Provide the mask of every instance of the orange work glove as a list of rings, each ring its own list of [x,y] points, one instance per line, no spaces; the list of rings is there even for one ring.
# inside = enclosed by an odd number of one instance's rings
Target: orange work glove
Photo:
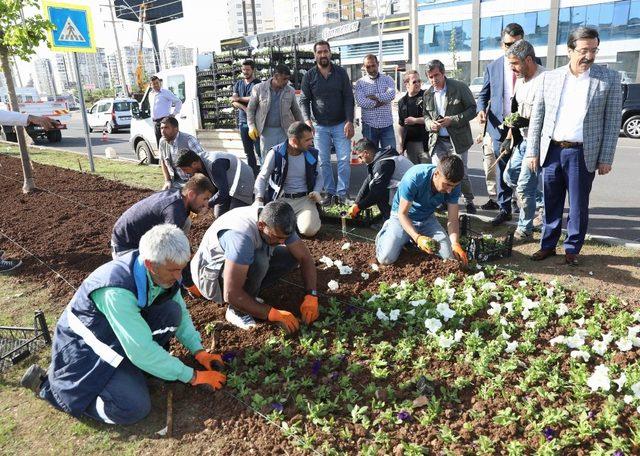
[[[419,235],[416,240],[417,247],[421,250],[427,253],[432,254],[434,253],[434,243],[433,239],[427,236],[423,235]]]
[[[268,321],[275,322],[279,323],[286,328],[287,332],[291,333],[297,331],[299,327],[299,322],[297,318],[291,313],[287,311],[279,310],[272,307],[268,315]]]
[[[210,370],[205,371],[195,371],[195,378],[190,382],[192,386],[201,385],[208,385],[215,389],[220,389],[226,381],[226,376],[218,371]]]
[[[465,251],[459,242],[457,242],[452,245],[453,252],[457,259],[465,266],[469,265],[468,264],[468,259],[467,255]]]
[[[319,317],[318,302],[318,297],[306,294],[300,308],[302,319],[306,324],[310,324],[314,321]]]
[[[353,219],[357,217],[360,212],[360,209],[358,205],[356,203],[349,208],[348,212],[349,217]]]
[[[211,354],[204,350],[200,350],[195,354],[195,358],[205,369],[210,370],[214,370],[213,367],[214,365],[219,368],[224,367],[224,362],[219,354]]]

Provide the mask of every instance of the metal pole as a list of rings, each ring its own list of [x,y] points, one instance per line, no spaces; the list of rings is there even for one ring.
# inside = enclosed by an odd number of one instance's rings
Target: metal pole
[[[85,138],[89,160],[90,168],[90,172],[95,172],[94,163],[88,124],[87,116],[82,85],[82,81],[80,75],[79,66],[76,52],[72,52],[72,56],[74,64],[78,90],[78,96],[80,103],[80,108],[82,115],[85,134]]]
[[[410,21],[411,43],[411,69],[415,70],[419,72],[419,55],[418,32],[418,21],[417,0],[410,0]]]
[[[125,95],[128,97],[131,95],[128,88],[126,80],[125,69],[123,61],[116,28],[116,24],[114,16],[114,8],[112,0],[109,0],[109,8],[111,15],[111,21],[113,28],[114,35],[117,52],[118,61],[121,75],[120,76]]]
[[[159,46],[158,40],[157,29],[156,25],[150,25],[150,29],[151,33],[152,43],[154,50],[154,63],[155,61],[156,73],[161,71],[160,65]]]

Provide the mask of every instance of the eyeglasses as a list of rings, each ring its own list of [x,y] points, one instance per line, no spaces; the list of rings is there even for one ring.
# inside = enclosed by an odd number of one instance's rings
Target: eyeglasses
[[[503,41],[502,44],[506,47],[508,48],[512,46],[516,41],[511,42],[507,42],[509,43]]]
[[[573,49],[572,51],[577,53],[582,56],[585,56],[589,54],[596,54],[599,52],[599,48],[590,48],[592,49],[586,48],[588,49]]]

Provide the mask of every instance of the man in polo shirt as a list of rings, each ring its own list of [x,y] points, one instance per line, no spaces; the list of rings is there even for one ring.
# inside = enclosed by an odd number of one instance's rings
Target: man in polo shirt
[[[346,71],[341,67],[332,63],[330,44],[326,41],[320,41],[314,44],[314,52],[317,65],[310,69],[304,76],[302,80],[300,102],[305,120],[308,125],[313,127],[312,114],[315,121],[315,137],[314,142],[319,151],[319,159],[326,195],[322,205],[340,204],[344,203],[349,189],[350,173],[350,141],[354,134],[353,120],[354,116],[354,98],[350,80]],[[333,174],[331,162],[331,147],[332,143],[335,149],[337,159],[338,177],[337,187]]]
[[[152,89],[149,93],[149,100],[151,109],[152,119],[154,123],[156,140],[159,146],[161,135],[161,122],[166,116],[175,117],[180,113],[182,105],[182,101],[170,91],[162,88],[162,79],[154,75],[150,79]]]
[[[189,217],[190,212],[198,213],[207,206],[207,202],[216,191],[210,181],[203,175],[195,175],[189,179],[182,189],[171,189],[155,193],[136,203],[124,212],[116,222],[114,226],[111,239],[112,257],[116,259],[138,248],[141,237],[154,226],[169,223],[177,226],[187,233],[191,223]]]
[[[238,80],[234,85],[232,97],[232,104],[238,111],[237,118],[242,142],[247,161],[253,172],[254,176],[258,174],[261,162],[261,151],[259,139],[253,140],[249,135],[250,130],[248,125],[247,112],[248,106],[254,86],[262,82],[254,77],[255,65],[252,60],[244,60],[241,67],[243,79]]]
[[[231,210],[214,222],[205,234],[190,264],[194,285],[188,289],[193,294],[221,303],[227,303],[226,320],[242,329],[250,329],[256,325],[254,317],[280,324],[289,332],[297,331],[300,322],[291,312],[273,307],[257,297],[260,291],[274,284],[278,279],[291,271],[299,265],[306,291],[300,310],[304,322],[309,325],[319,317],[316,287],[317,277],[315,263],[306,245],[295,232],[296,218],[293,209],[284,201],[277,200],[260,207],[251,206]]]
[[[450,155],[442,158],[438,166],[427,164],[415,165],[404,174],[394,198],[391,216],[385,223],[376,238],[376,257],[380,264],[392,264],[397,260],[404,245],[412,241],[424,252],[438,255],[444,259],[455,257],[464,264],[467,265],[467,256],[459,241],[458,200],[461,192],[460,183],[464,176],[464,164],[458,155]],[[445,202],[448,206],[448,236],[434,215],[434,211]]]

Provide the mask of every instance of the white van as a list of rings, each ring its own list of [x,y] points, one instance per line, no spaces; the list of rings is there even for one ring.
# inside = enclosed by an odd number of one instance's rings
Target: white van
[[[196,80],[196,65],[191,65],[164,70],[156,74],[163,80],[162,87],[170,91],[178,97],[183,103],[180,113],[177,117],[180,131],[196,136],[196,130],[201,129],[201,123]],[[139,109],[134,109],[130,133],[130,144],[140,161],[145,161],[149,163],[157,163],[159,155],[155,132],[155,126],[151,116],[150,100],[149,95],[152,88],[148,87],[139,105]]]
[[[90,131],[96,130],[101,131],[105,130],[109,133],[116,132],[121,129],[126,129],[130,128],[133,108],[137,108],[138,104],[136,100],[129,98],[107,98],[97,101],[91,108],[87,109],[87,117]]]

